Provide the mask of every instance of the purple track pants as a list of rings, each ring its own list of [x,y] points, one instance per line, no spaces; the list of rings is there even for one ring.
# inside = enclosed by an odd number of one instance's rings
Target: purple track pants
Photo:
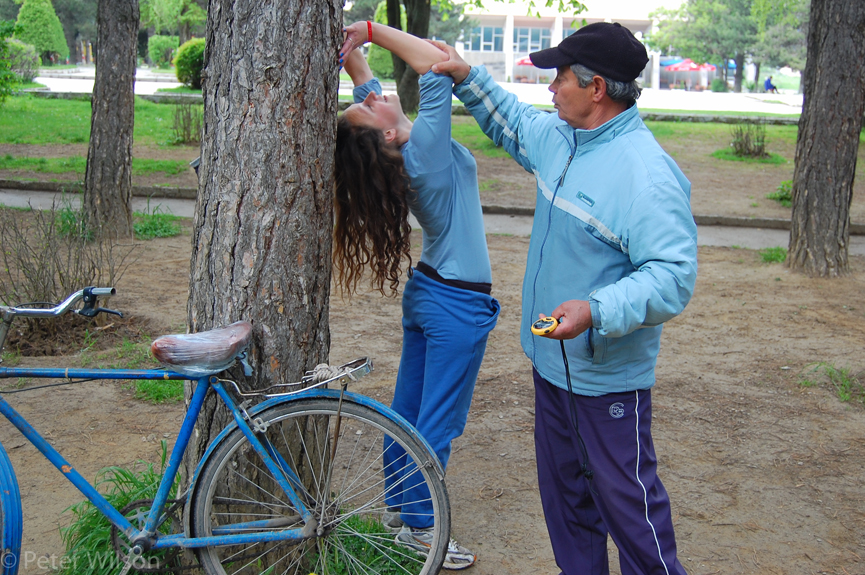
[[[574,395],[580,433],[588,456],[587,467],[594,474],[590,481],[580,472],[584,460],[569,411],[569,392],[548,383],[533,369],[536,397],[535,440],[540,493],[546,521],[557,565],[564,575],[608,575],[607,537],[608,533],[618,548],[622,575],[686,575],[678,558],[668,495],[656,473],[656,459],[651,434],[651,390],[639,390],[593,397]]]

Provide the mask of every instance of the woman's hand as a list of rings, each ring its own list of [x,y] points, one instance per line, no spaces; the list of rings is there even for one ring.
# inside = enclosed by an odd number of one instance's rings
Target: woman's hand
[[[370,40],[369,35],[369,24],[365,21],[360,21],[352,24],[344,29],[344,41],[340,51],[340,63],[344,62],[352,51],[361,46]]]

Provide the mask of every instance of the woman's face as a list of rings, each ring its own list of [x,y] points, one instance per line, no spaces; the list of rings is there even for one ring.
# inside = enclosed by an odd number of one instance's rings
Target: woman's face
[[[351,124],[377,128],[385,132],[396,128],[404,116],[399,99],[396,94],[380,95],[371,91],[363,102],[354,104],[348,108],[344,114]]]

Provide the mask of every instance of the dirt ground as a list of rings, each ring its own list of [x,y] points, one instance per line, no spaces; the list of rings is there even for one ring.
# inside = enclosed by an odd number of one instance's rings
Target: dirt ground
[[[847,369],[865,383],[865,258],[851,257],[851,275],[835,280],[812,279],[788,272],[781,264],[763,264],[755,251],[731,248],[700,248],[697,290],[685,312],[665,327],[654,395],[654,433],[661,477],[671,496],[681,561],[690,574],[814,574],[865,575],[865,406],[859,401],[842,402],[824,375],[826,365]],[[498,327],[492,332],[464,435],[456,441],[447,479],[453,511],[453,536],[479,554],[473,575],[558,574],[547,537],[537,489],[533,441],[533,394],[529,362],[521,352],[518,339],[520,287],[529,238],[492,234],[488,239],[494,275],[493,294],[503,305]],[[183,405],[153,406],[134,399],[124,385],[98,382],[4,396],[90,480],[106,465],[130,465],[138,459],[156,460],[162,438],[173,442],[182,416]],[[62,510],[83,498],[10,425],[2,425],[0,439],[15,465],[24,503],[23,574],[48,573],[63,551],[57,527],[70,519]],[[393,386],[401,346],[400,301],[364,293],[348,304],[335,298],[331,307],[332,364],[367,355],[374,359],[376,370],[353,389],[388,403]],[[191,236],[143,242],[140,261],[122,279],[111,305],[146,321],[152,336],[183,330]],[[682,165],[694,184],[694,213],[785,217],[753,183],[754,177],[725,168],[713,171],[696,163]],[[513,182],[484,199],[486,204],[517,205],[532,197],[531,180],[505,162],[479,159],[481,179]],[[854,221],[865,221],[861,178],[853,204]],[[23,359],[21,365],[48,365],[61,359]],[[615,547],[610,545],[611,573],[619,573]],[[818,385],[802,386],[805,378]]]

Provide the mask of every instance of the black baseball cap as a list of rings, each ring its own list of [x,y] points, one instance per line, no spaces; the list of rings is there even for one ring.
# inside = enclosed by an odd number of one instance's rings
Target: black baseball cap
[[[622,82],[630,82],[638,78],[649,60],[645,47],[629,30],[618,23],[597,22],[578,29],[575,33],[565,39],[557,46],[530,54],[530,59],[535,66],[542,69],[557,68],[574,64],[580,64],[603,76]]]

